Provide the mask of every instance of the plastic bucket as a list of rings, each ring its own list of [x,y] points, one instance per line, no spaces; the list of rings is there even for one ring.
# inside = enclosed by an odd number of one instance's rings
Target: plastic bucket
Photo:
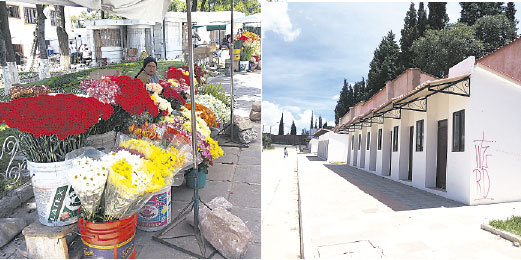
[[[72,187],[69,183],[67,177],[67,172],[71,166],[71,161],[67,161],[51,163],[40,163],[28,162],[27,167],[31,174],[31,179],[40,223],[47,226],[65,226],[77,222],[81,203],[77,195]]]
[[[240,71],[242,72],[246,72],[248,68],[249,64],[249,61],[240,61],[239,65],[240,67]]]
[[[241,49],[234,49],[234,51],[233,56],[234,60],[240,60],[240,57]]]
[[[145,231],[157,231],[162,229],[166,226],[171,223],[171,186],[167,186],[162,190],[155,195],[139,210],[138,215],[138,229]]]
[[[185,175],[186,183],[187,187],[192,188],[192,189],[195,188],[195,174],[193,169],[192,169]],[[205,187],[206,183],[206,179],[207,171],[201,170],[199,170],[198,177],[198,188],[200,189]]]
[[[137,223],[137,216],[134,215],[121,220],[103,223],[95,223],[81,219],[79,219],[78,224],[79,231],[82,239],[84,251],[84,258],[98,258],[121,259],[135,259],[135,234]]]

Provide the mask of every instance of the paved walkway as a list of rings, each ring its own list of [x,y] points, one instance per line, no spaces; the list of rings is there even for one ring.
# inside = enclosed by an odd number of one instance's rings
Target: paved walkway
[[[480,229],[480,225],[491,219],[505,218],[515,214],[521,214],[521,202],[474,206],[463,206],[459,203],[401,184],[374,175],[345,165],[329,165],[309,154],[298,154],[298,171],[301,200],[301,212],[305,258],[339,258],[372,259],[379,258],[402,259],[521,259],[521,249],[514,247],[512,243]]]
[[[274,145],[274,150],[263,150],[262,155],[262,229],[263,236],[262,257],[269,259],[292,258],[300,258],[300,240],[298,206],[298,181],[296,171],[296,162],[297,154],[294,147],[288,146],[289,157],[283,158],[283,146]]]

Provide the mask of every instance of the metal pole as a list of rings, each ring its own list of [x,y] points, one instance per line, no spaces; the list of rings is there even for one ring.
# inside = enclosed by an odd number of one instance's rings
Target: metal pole
[[[231,91],[230,89],[231,95],[231,105],[230,109],[231,113],[230,120],[231,118],[230,125],[230,140],[234,141],[233,140],[234,134],[234,121],[233,117],[234,103],[234,85],[233,80],[234,66],[234,31],[233,16],[234,4],[234,0],[231,0],[231,54],[230,75],[230,79],[231,87],[230,85]]]
[[[199,199],[198,194],[198,179],[197,156],[197,134],[195,102],[194,95],[195,95],[194,86],[194,73],[193,56],[192,33],[191,4],[191,0],[186,0],[187,12],[188,34],[189,65],[190,85],[191,116],[192,141],[193,155],[193,167],[195,175],[194,202],[194,228],[198,228],[198,216],[199,208],[198,203]]]

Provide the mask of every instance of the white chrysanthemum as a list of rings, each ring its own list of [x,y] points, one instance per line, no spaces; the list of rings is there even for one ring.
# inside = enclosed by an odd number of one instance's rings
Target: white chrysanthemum
[[[195,102],[201,104],[202,104],[212,111],[215,115],[218,121],[222,122],[226,122],[230,120],[230,111],[228,107],[220,100],[213,96],[208,94],[203,94],[205,95],[195,95]]]

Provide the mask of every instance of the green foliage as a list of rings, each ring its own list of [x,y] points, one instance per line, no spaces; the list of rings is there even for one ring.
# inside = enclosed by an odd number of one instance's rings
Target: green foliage
[[[296,131],[297,133],[295,122],[293,121],[291,126],[290,135],[296,135]]]
[[[463,23],[467,25],[474,25],[479,18],[501,14],[505,9],[502,2],[461,2],[460,4],[461,8],[460,15],[458,22]]]
[[[424,6],[423,2],[420,2],[417,14],[418,18],[417,25],[418,33],[419,37],[425,36],[424,35],[424,33],[426,29],[427,25],[427,14],[424,8]]]
[[[281,119],[279,123],[278,135],[284,135],[284,129],[283,124],[284,126],[283,119],[283,112],[281,118]]]
[[[352,106],[349,99],[348,94],[349,96],[349,91],[347,81],[348,80],[344,79],[344,84],[340,93],[339,99],[335,108],[335,123],[337,124],[339,123],[339,119],[345,115],[348,111],[350,106]]]
[[[498,14],[500,15],[488,16],[480,18],[475,22],[474,26],[476,39],[481,40],[484,45],[484,49],[485,53],[491,52],[503,46],[518,37],[515,29],[515,25],[503,14]]]
[[[513,216],[505,220],[493,220],[489,222],[490,225],[495,228],[509,232],[516,235],[521,236],[521,216]]]
[[[208,94],[213,96],[224,103],[225,104],[229,106],[231,103],[230,97],[226,94],[226,92],[222,89],[221,84],[215,84],[212,83],[208,84],[204,84],[198,87],[197,92],[198,90],[198,94]]]
[[[168,11],[179,12],[186,12],[186,1],[178,0],[172,0],[170,3]]]
[[[313,128],[313,113],[312,111],[311,119],[310,130]]]
[[[446,2],[428,2],[428,7],[429,11],[428,18],[428,26],[430,29],[437,30],[444,29],[447,24],[449,20],[449,18],[446,12]]]
[[[504,13],[509,20],[514,24],[514,28],[518,23],[518,22],[515,17],[516,12],[515,5],[513,2],[508,2]],[[517,32],[517,29],[516,30]]]
[[[413,62],[415,66],[423,71],[439,77],[443,77],[447,75],[449,68],[458,63],[469,56],[474,56],[479,59],[483,54],[484,43],[474,38],[474,28],[463,24],[459,23],[453,24],[442,30],[427,30],[425,36],[415,41],[411,49],[415,58]]]
[[[370,64],[370,69],[368,75],[367,90],[365,90],[365,83],[359,87],[363,88],[357,93],[357,87],[355,83],[355,100],[359,101],[364,100],[372,96],[385,86],[385,82],[393,79],[402,72],[399,65],[399,47],[395,41],[395,35],[390,31],[382,40],[378,47],[374,52],[373,58]],[[361,97],[357,96],[357,94],[363,96]]]
[[[268,133],[263,133],[262,136],[262,144],[265,149],[269,147],[271,147],[272,141],[270,135],[272,134]]]
[[[319,116],[319,128],[322,128],[323,124],[322,126],[322,118],[323,117]]]
[[[250,60],[252,56],[254,51],[253,47],[244,45],[242,51],[241,50],[240,60],[243,61],[250,61]]]
[[[419,38],[418,31],[416,9],[415,11],[414,3],[411,3],[409,9],[406,14],[404,21],[404,26],[401,31],[400,46],[401,51],[399,57],[399,61],[400,67],[399,71],[403,71],[408,68],[411,67],[413,58],[410,49],[414,41]]]

